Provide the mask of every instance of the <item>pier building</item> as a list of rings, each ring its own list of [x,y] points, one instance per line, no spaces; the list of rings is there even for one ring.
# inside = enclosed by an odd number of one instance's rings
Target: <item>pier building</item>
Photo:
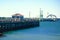
[[[14,19],[14,21],[21,21],[25,18],[24,17],[22,14],[18,13],[17,13],[13,15],[12,14],[12,19]]]

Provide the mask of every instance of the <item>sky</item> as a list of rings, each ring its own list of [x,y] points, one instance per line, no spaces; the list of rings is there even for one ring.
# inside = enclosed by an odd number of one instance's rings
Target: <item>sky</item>
[[[60,0],[0,0],[0,17],[10,17],[14,14],[19,13],[23,15],[25,16],[23,17],[29,17],[29,13],[30,13],[30,17],[39,17],[40,11],[40,7],[43,11],[44,18],[48,17],[47,16],[48,11],[50,13],[48,14],[53,14],[60,18]]]

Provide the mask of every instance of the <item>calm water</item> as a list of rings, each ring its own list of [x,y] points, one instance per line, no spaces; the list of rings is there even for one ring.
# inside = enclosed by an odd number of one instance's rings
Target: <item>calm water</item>
[[[0,40],[60,40],[60,21],[56,21],[58,22],[40,22],[40,26],[35,28],[33,28],[22,30],[11,31],[4,34],[6,36],[1,37]]]

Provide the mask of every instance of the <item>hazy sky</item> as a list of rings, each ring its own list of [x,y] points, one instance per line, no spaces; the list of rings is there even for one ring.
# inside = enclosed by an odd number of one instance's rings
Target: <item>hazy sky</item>
[[[30,10],[31,17],[39,17],[40,7],[43,11],[44,17],[48,16],[47,15],[47,12],[49,12],[49,14],[54,14],[58,17],[60,17],[60,0],[0,0],[0,16],[5,16],[5,17],[9,16],[9,17],[14,14],[16,13],[20,13],[24,15],[25,17],[29,17],[29,12]]]

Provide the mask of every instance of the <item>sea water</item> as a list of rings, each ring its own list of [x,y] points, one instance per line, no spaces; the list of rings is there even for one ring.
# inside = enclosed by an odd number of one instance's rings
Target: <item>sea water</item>
[[[46,21],[44,22],[40,22],[40,26],[38,27],[26,29],[22,30],[18,30],[6,32],[4,35],[6,36],[0,37],[0,40],[60,40],[60,21],[52,22]]]

